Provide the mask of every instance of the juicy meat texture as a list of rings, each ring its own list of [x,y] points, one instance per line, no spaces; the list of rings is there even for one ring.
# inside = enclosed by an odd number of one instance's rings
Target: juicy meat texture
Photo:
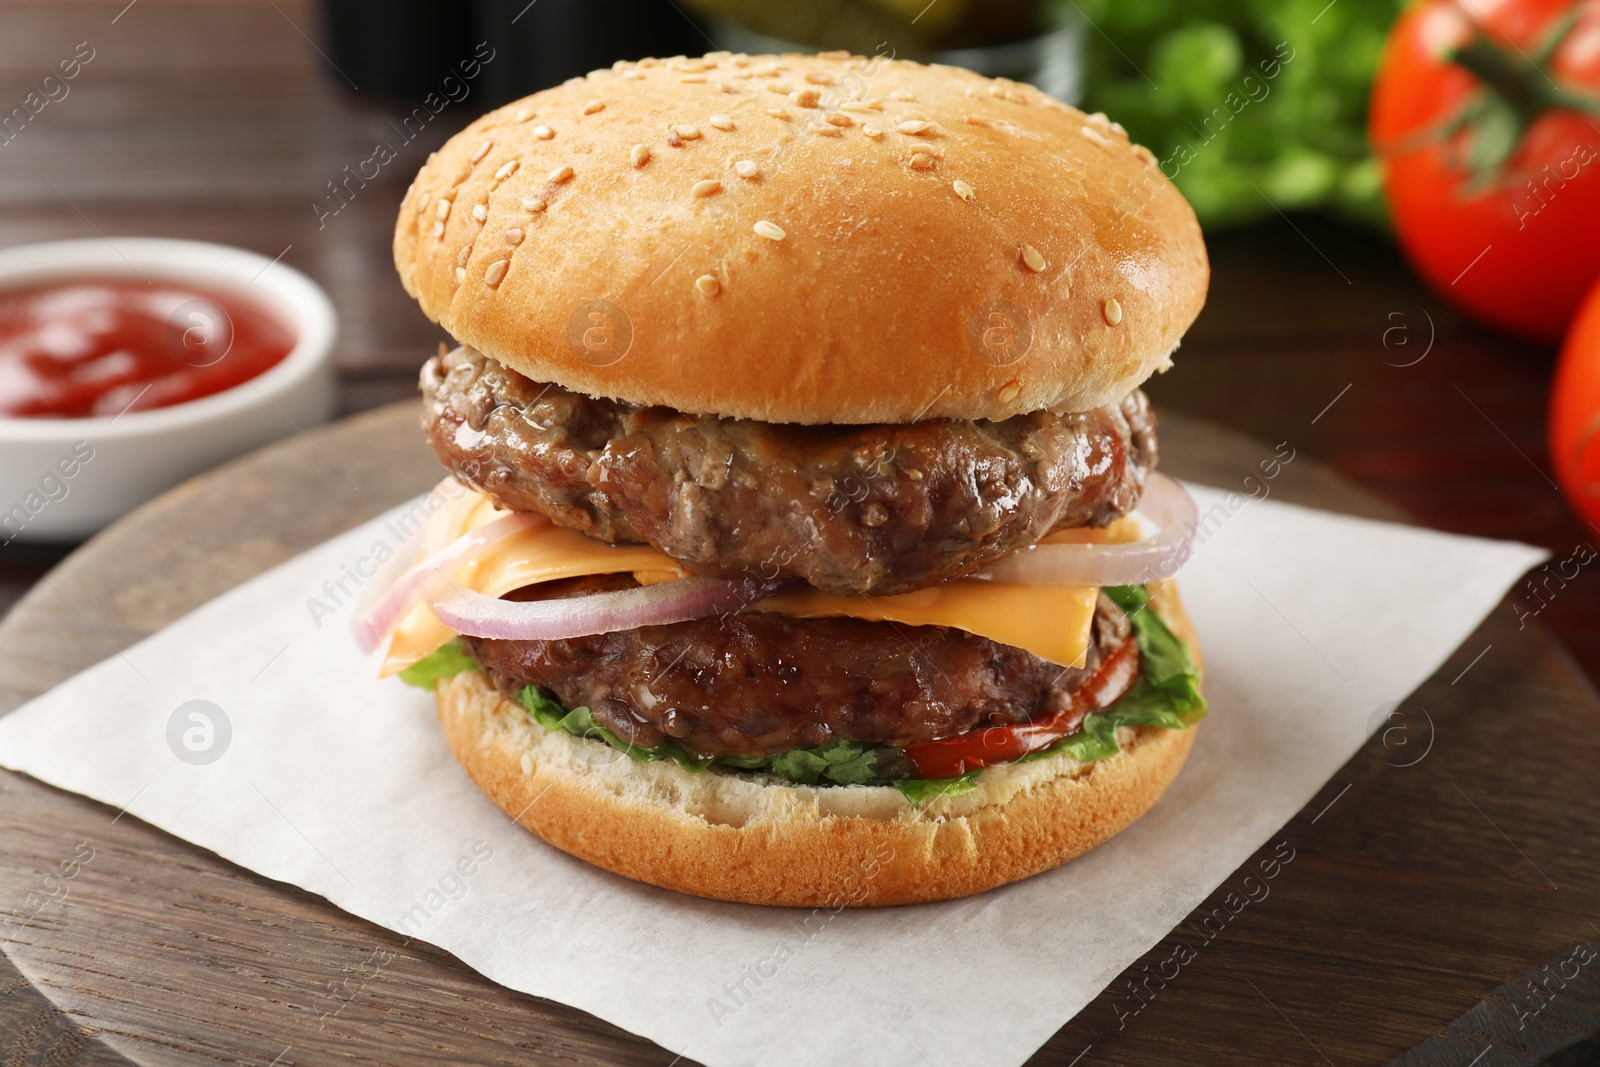
[[[1073,692],[1091,678],[1104,659],[1131,638],[1127,617],[1103,594],[1097,604],[1085,668],[1062,668],[1022,650],[955,629],[927,626],[911,627],[847,618],[803,619],[752,610],[712,618],[559,641],[515,641],[463,637],[466,649],[509,698],[531,683],[551,693],[568,707],[589,706],[597,721],[631,744],[652,747],[671,737],[697,756],[755,757],[820,745],[836,738],[898,746],[956,735],[981,726],[1020,724],[1070,706]],[[615,575],[555,582],[519,591],[511,599],[578,595],[632,586],[632,577]]]
[[[825,592],[846,595],[901,593],[970,574],[1057,529],[1108,524],[1134,509],[1157,456],[1154,418],[1143,392],[1133,391],[1119,404],[1075,414],[1027,413],[1001,422],[952,420],[859,426],[769,424],[596,399],[530,380],[473,350],[463,348],[429,360],[422,371],[423,425],[435,453],[456,476],[512,510],[536,512],[602,541],[648,543],[698,574],[802,579]]]

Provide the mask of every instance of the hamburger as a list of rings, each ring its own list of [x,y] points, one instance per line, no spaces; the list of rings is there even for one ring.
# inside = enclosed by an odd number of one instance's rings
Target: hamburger
[[[445,739],[472,780],[510,817],[555,847],[622,876],[706,897],[774,905],[885,905],[963,896],[1050,869],[1106,840],[1145,812],[1178,775],[1204,710],[1196,639],[1172,581],[1196,527],[1192,500],[1157,469],[1156,423],[1140,384],[1164,369],[1204,300],[1209,268],[1195,216],[1146,151],[1103,115],[1087,115],[1024,85],[948,67],[848,55],[716,55],[619,63],[484,115],[428,159],[405,196],[395,232],[394,261],[407,292],[459,342],[422,369],[422,431],[447,471],[414,554],[396,563],[358,629],[368,647],[389,641],[383,670],[434,690]]]

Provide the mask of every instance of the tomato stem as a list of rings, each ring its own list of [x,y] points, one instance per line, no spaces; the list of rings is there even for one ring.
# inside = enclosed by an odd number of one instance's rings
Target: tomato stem
[[[1549,110],[1571,110],[1586,114],[1600,115],[1600,98],[1557,86],[1543,65],[1519,56],[1515,57],[1486,37],[1480,35],[1465,44],[1446,53],[1445,58],[1467,70],[1480,80],[1489,91],[1496,93],[1515,110],[1524,128],[1540,115]]]

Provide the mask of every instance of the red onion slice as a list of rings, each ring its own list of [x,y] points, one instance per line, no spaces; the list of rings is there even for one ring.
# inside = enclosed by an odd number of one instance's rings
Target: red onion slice
[[[431,592],[449,569],[490,546],[523,531],[547,523],[543,516],[516,512],[472,530],[409,569],[353,626],[358,645],[364,652],[371,653],[394,626]]]
[[[1125,544],[1041,544],[1019,551],[988,568],[981,576],[1004,582],[1034,585],[1108,586],[1140,584],[1172,577],[1188,560],[1199,521],[1198,505],[1177,481],[1161,473],[1151,473],[1137,512],[1160,527],[1153,536]]]
[[[516,640],[560,640],[637,628],[643,626],[681,622],[736,609],[771,594],[781,583],[751,579],[733,580],[694,577],[667,581],[637,588],[561,599],[534,601],[510,601],[489,597],[471,590],[456,590],[454,595],[428,601],[439,620],[460,634],[484,638]]]

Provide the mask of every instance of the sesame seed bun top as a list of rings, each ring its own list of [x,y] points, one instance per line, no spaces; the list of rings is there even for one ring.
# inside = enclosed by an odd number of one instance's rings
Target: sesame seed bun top
[[[428,315],[460,340],[536,380],[599,396],[729,416],[798,423],[904,422],[937,417],[998,419],[1033,409],[1086,410],[1116,400],[1162,367],[1203,304],[1209,268],[1196,217],[1147,152],[1103,116],[1088,116],[1029,87],[953,68],[845,55],[751,57],[719,55],[621,63],[490,112],[456,136],[426,162],[403,201],[393,248],[402,282]]]

